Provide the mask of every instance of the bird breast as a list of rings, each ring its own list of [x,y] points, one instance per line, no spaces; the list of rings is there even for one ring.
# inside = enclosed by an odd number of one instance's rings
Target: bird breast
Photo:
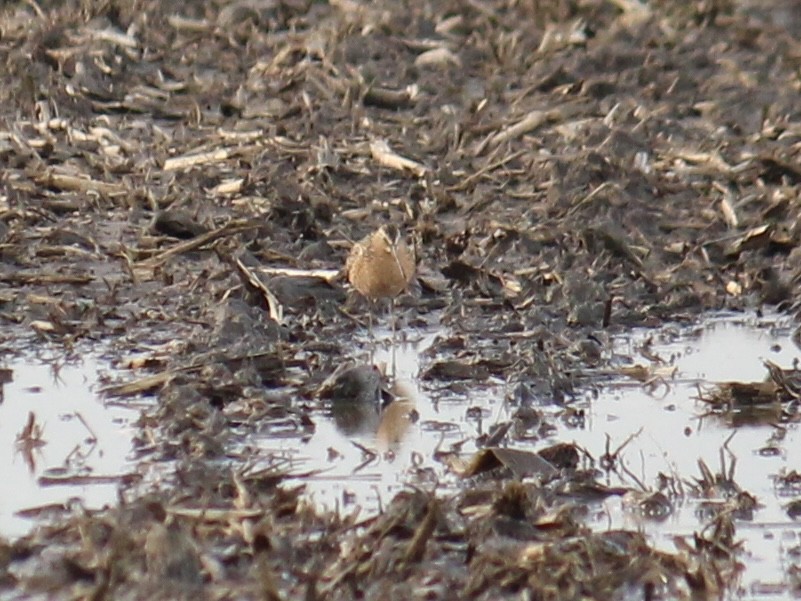
[[[393,247],[367,240],[355,245],[347,264],[349,281],[358,292],[372,300],[395,297],[403,292],[411,280],[414,270],[414,256],[405,242],[400,241]]]

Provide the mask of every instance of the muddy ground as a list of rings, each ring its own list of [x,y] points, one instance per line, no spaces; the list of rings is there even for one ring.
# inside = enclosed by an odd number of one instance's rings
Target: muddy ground
[[[361,520],[316,512],[301,501],[303,478],[280,465],[255,470],[230,448],[266,423],[302,437],[328,403],[319,390],[339,365],[362,363],[351,338],[367,329],[366,306],[337,275],[353,242],[383,223],[399,224],[416,244],[419,274],[399,303],[401,329],[442,324],[422,377],[464,395],[487,378],[503,379],[517,395],[570,412],[572,399],[606,363],[608,338],[629,328],[690,321],[707,310],[769,307],[793,314],[801,280],[801,162],[801,11],[793,1],[432,1],[51,2],[31,0],[0,7],[0,344],[5,354],[47,343],[71,352],[97,345],[132,372],[110,395],[154,395],[158,402],[141,417],[135,452],[146,462],[171,466],[142,493],[135,478],[123,483],[120,506],[101,511],[70,511],[25,539],[0,544],[0,595],[6,598],[221,599],[494,598],[571,599],[718,597],[735,589],[738,557],[735,515],[752,501],[741,490],[674,553],[657,552],[642,534],[631,531],[591,532],[574,513],[576,505],[611,493],[573,447],[552,447],[543,455],[557,470],[470,478],[463,492],[440,495],[422,485],[396,496],[382,514]],[[720,484],[711,473],[698,495]]]

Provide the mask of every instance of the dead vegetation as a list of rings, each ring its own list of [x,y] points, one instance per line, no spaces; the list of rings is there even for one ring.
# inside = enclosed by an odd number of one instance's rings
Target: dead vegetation
[[[768,373],[765,380],[760,382],[721,382],[714,390],[699,393],[699,399],[709,407],[710,413],[722,416],[730,422],[737,425],[752,423],[791,423],[799,421],[798,403],[801,398],[801,369],[783,369],[774,363],[766,361],[765,366]]]

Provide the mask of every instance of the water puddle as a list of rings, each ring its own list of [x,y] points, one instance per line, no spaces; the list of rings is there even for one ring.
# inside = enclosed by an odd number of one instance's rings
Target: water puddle
[[[702,327],[635,331],[616,338],[607,350],[618,368],[571,405],[583,411],[582,420],[562,420],[563,406],[542,404],[534,406],[553,427],[538,439],[508,443],[516,449],[536,451],[560,442],[574,443],[596,459],[619,448],[605,477],[607,485],[654,491],[666,477],[682,490],[669,514],[652,520],[627,506],[628,497],[613,496],[591,505],[587,520],[596,529],[625,528],[645,531],[656,546],[673,553],[676,536],[687,541],[708,523],[703,506],[723,499],[699,500],[688,492],[704,461],[713,473],[730,472],[739,487],[756,497],[758,504],[752,516],[736,520],[736,539],[743,541],[741,592],[762,596],[785,593],[790,556],[801,548],[797,524],[788,516],[787,503],[801,496],[801,487],[788,491],[777,485],[777,477],[801,470],[798,458],[801,441],[796,425],[766,419],[736,424],[729,417],[709,414],[710,406],[698,400],[720,382],[760,382],[768,375],[764,360],[789,369],[801,360],[801,352],[792,340],[792,324],[779,319],[721,315],[710,317]],[[432,360],[425,354],[441,331],[434,328],[418,331],[416,338],[394,346],[397,400],[380,413],[370,404],[360,413],[316,413],[311,434],[264,432],[258,439],[258,456],[286,459],[305,486],[308,500],[320,508],[365,517],[380,510],[399,490],[410,485],[456,491],[462,482],[438,458],[438,451],[458,450],[467,459],[477,450],[476,440],[497,423],[512,420],[519,407],[512,404],[507,383],[491,379],[481,383],[467,381],[460,387],[422,380],[421,372]],[[99,377],[110,366],[89,356],[81,363],[60,365],[27,359],[0,363],[0,472],[13,486],[13,493],[0,496],[0,536],[13,537],[26,533],[35,517],[55,515],[74,503],[93,508],[117,502],[119,483],[137,468],[131,460],[132,423],[138,416],[138,409],[106,404],[97,395]],[[373,361],[392,365],[394,352],[389,344],[378,343]],[[377,331],[378,339],[389,340],[389,331]]]
[[[801,469],[796,455],[801,443],[796,426],[760,423],[733,426],[721,417],[707,414],[709,407],[697,399],[716,383],[762,381],[767,375],[764,359],[789,369],[801,358],[801,352],[792,341],[791,323],[769,318],[718,315],[710,318],[702,327],[636,331],[616,339],[607,351],[619,358],[620,370],[577,404],[584,409],[584,420],[578,424],[557,418],[560,407],[538,407],[556,426],[548,437],[530,442],[527,450],[537,450],[559,442],[574,442],[596,459],[626,443],[616,456],[616,468],[607,474],[608,485],[655,491],[662,476],[673,478],[686,493],[668,517],[650,520],[626,507],[627,499],[615,496],[593,506],[587,521],[600,530],[620,527],[646,531],[658,547],[675,552],[674,537],[689,539],[709,522],[701,516],[702,503],[691,495],[687,483],[701,477],[700,459],[715,473],[732,469],[736,483],[760,502],[751,520],[737,520],[736,538],[744,541],[742,589],[750,594],[769,595],[784,588],[788,549],[801,549],[797,526],[786,514],[787,495],[775,486],[776,476]],[[315,432],[304,440],[264,438],[261,450],[282,453],[294,463],[296,473],[314,473],[304,480],[310,501],[322,508],[350,513],[358,508],[365,516],[377,510],[408,483],[426,488],[435,481],[444,491],[459,486],[458,479],[436,460],[436,452],[459,442],[464,457],[476,450],[475,440],[497,422],[511,419],[517,408],[504,401],[509,392],[504,382],[487,382],[479,388],[471,381],[462,393],[432,389],[432,383],[420,381],[422,356],[438,332],[422,331],[417,341],[396,347],[396,369],[408,404],[391,416],[369,412],[352,422],[317,415]],[[654,376],[646,383],[631,378],[633,360]],[[391,351],[384,345],[377,350],[376,362],[391,362]],[[526,449],[525,443],[513,442],[515,448]]]
[[[745,319],[741,316],[719,316],[688,333],[670,327],[658,332],[640,332],[626,341],[618,341],[618,348],[626,355],[636,355],[648,337],[653,338],[649,356],[657,355],[668,367],[675,367],[675,377],[642,385],[629,382],[610,387],[589,405],[587,425],[584,429],[559,428],[558,439],[577,442],[597,457],[605,452],[608,435],[612,451],[633,435],[633,439],[620,453],[625,466],[639,481],[655,490],[660,473],[685,481],[701,477],[698,461],[703,460],[715,474],[733,469],[734,480],[744,490],[757,497],[759,505],[752,520],[738,520],[736,538],[744,543],[742,586],[750,595],[784,594],[786,554],[789,548],[799,549],[798,526],[788,516],[784,505],[791,500],[776,484],[776,476],[801,470],[797,452],[801,447],[801,438],[795,425],[779,426],[777,419],[732,426],[719,416],[705,415],[709,407],[697,399],[712,389],[714,383],[764,381],[768,373],[763,361],[770,361],[784,368],[792,368],[801,358],[801,352],[791,339],[794,326],[785,319]],[[702,510],[700,501],[688,501],[664,520],[642,520],[636,512],[626,511],[624,500],[610,497],[595,517],[599,527],[623,527],[645,530],[658,547],[674,552],[674,536],[690,536],[702,526],[697,514]],[[619,469],[609,477],[610,484],[634,485]],[[642,356],[638,363],[649,364]]]
[[[119,484],[133,468],[129,458],[134,430],[131,425],[140,413],[117,405],[106,405],[96,394],[99,375],[109,370],[107,363],[89,356],[78,363],[59,364],[54,361],[26,358],[0,362],[0,472],[3,476],[5,492],[0,497],[0,536],[12,538],[26,534],[34,524],[33,519],[57,515],[75,504],[94,509],[116,503]]]
[[[273,445],[268,451],[285,455],[292,459],[296,471],[320,471],[304,480],[310,500],[322,509],[351,513],[357,506],[368,513],[378,510],[408,483],[432,483],[451,478],[433,458],[439,448],[462,440],[469,441],[475,438],[476,431],[465,419],[466,406],[463,401],[435,403],[420,380],[421,355],[431,346],[437,331],[417,332],[417,338],[396,344],[393,352],[391,345],[379,343],[374,351],[373,362],[391,371],[394,363],[396,377],[392,392],[399,397],[379,414],[373,405],[366,405],[363,411],[336,410],[329,418],[316,419],[315,433],[299,446],[297,439],[265,439],[261,447]],[[390,331],[376,330],[378,340],[390,341]],[[470,442],[467,449],[475,449]]]

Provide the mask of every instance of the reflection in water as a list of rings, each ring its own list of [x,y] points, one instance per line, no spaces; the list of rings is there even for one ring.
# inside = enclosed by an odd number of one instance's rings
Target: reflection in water
[[[388,450],[396,448],[403,440],[414,420],[416,403],[413,389],[410,383],[402,380],[395,380],[392,391],[393,399],[383,410],[376,432],[376,441],[380,450]]]
[[[337,428],[344,434],[350,436],[372,432],[377,428],[380,417],[380,410],[382,402],[381,375],[377,368],[371,365],[359,365],[352,367],[339,369],[322,385],[319,393],[321,398],[330,399],[332,417]]]
[[[347,436],[363,435],[376,431],[380,420],[380,407],[376,404],[369,404],[354,402],[336,402],[332,404],[331,412],[335,425],[341,433]]]
[[[343,435],[351,437],[358,436],[374,438],[380,450],[388,450],[401,442],[410,425],[414,414],[415,400],[414,390],[411,383],[403,380],[394,380],[390,388],[386,389],[383,385],[383,378],[378,368],[371,365],[359,365],[338,370],[321,387],[320,396],[331,400],[331,416],[336,427]]]
[[[782,425],[776,420],[751,420],[748,426],[735,427],[738,420],[724,420],[708,414],[709,406],[698,399],[708,396],[716,386],[730,382],[759,384],[767,375],[765,359],[787,369],[800,359],[801,353],[792,340],[793,323],[783,324],[779,318],[752,318],[742,315],[714,318],[689,332],[672,329],[631,332],[615,341],[623,356],[640,355],[656,367],[666,365],[676,369],[675,377],[666,377],[657,394],[625,377],[619,384],[610,385],[589,404],[586,429],[560,427],[559,438],[576,442],[597,457],[602,453],[610,437],[613,448],[641,430],[622,451],[619,460],[651,490],[663,479],[692,484],[703,474],[702,462],[721,474],[717,479],[731,479],[760,503],[748,520],[738,515],[737,538],[742,539],[747,553],[742,576],[743,583],[782,582],[782,546],[798,545],[799,540],[790,524],[782,506],[784,502],[773,485],[776,476],[797,468],[795,449],[801,448],[798,428]],[[598,528],[642,528],[659,548],[672,551],[676,535],[686,535],[699,528],[699,516],[694,512],[720,500],[716,497],[702,500],[694,498],[687,487],[684,505],[664,522],[645,520],[622,506],[620,499],[608,499],[598,517]],[[612,484],[631,485],[632,479],[622,472],[608,474]],[[776,449],[769,454],[761,452],[765,448]]]
[[[41,424],[37,423],[35,413],[29,410],[27,423],[22,430],[16,437],[16,450],[23,458],[30,474],[34,476],[36,469],[36,457],[40,456],[39,449],[46,444],[42,434],[42,428]]]
[[[0,368],[0,405],[4,402],[4,385],[9,383],[13,381],[13,370],[6,368]]]
[[[0,405],[0,473],[6,482],[13,482],[13,494],[0,495],[0,536],[11,537],[25,534],[32,524],[26,517],[44,516],[46,508],[61,508],[68,511],[68,505],[76,500],[87,507],[100,507],[117,500],[117,486],[113,478],[126,472],[131,466],[128,460],[133,432],[128,430],[127,423],[134,420],[139,413],[119,406],[105,406],[93,390],[100,369],[108,366],[88,355],[81,363],[57,365],[22,359],[12,359],[0,367],[0,388],[3,401]],[[88,478],[97,477],[99,483],[81,483],[72,477]],[[101,483],[105,476],[113,479],[109,483]]]
[[[300,473],[316,472],[304,480],[308,500],[322,509],[351,512],[361,508],[369,512],[376,511],[408,482],[420,483],[421,472],[434,473],[433,458],[444,439],[463,440],[463,434],[454,422],[460,421],[465,408],[454,405],[455,413],[451,414],[437,407],[422,388],[419,377],[421,354],[429,348],[439,329],[427,331],[415,330],[410,333],[420,337],[414,342],[399,342],[394,347],[390,344],[391,334],[388,329],[376,329],[377,342],[364,340],[363,357],[370,351],[372,362],[342,368],[318,389],[328,415],[316,414],[314,433],[300,443],[295,439],[264,438],[260,445],[266,457],[280,453],[295,465]],[[441,423],[444,419],[454,425],[453,429],[432,436],[432,429],[424,431],[418,422]],[[395,352],[394,378],[387,376]]]
[[[759,382],[766,377],[765,358],[786,369],[801,360],[801,352],[792,340],[792,324],[741,315],[724,317],[716,316],[697,328],[670,328],[627,331],[614,339],[612,353],[621,358],[620,380],[608,383],[574,407],[554,406],[531,407],[526,381],[507,391],[498,381],[465,392],[445,389],[432,394],[419,379],[420,358],[439,331],[405,331],[423,334],[418,344],[398,344],[395,348],[398,386],[389,391],[397,398],[381,411],[375,409],[385,403],[381,371],[370,364],[361,367],[365,383],[375,381],[375,388],[350,389],[351,398],[369,398],[374,400],[351,408],[334,407],[331,420],[317,415],[315,433],[300,448],[296,441],[270,441],[299,463],[299,472],[319,471],[305,482],[310,501],[331,510],[376,512],[408,483],[421,487],[435,480],[443,491],[456,479],[437,458],[442,449],[458,448],[463,457],[470,457],[483,426],[514,422],[505,439],[513,449],[528,450],[556,442],[575,443],[597,458],[622,445],[615,459],[621,470],[607,472],[608,485],[643,489],[642,496],[614,497],[593,505],[589,524],[599,529],[620,528],[643,529],[658,547],[675,552],[674,539],[689,536],[703,525],[693,511],[704,506],[701,500],[693,497],[687,484],[698,478],[700,460],[716,471],[724,445],[736,457],[736,483],[759,501],[750,520],[738,519],[737,534],[748,552],[743,583],[782,582],[786,549],[799,546],[801,537],[786,511],[787,501],[773,484],[779,477],[797,472],[801,433],[795,426],[754,424],[735,428],[713,416],[704,415],[710,408],[698,400],[706,389],[726,381]],[[676,511],[664,513],[659,482],[673,483],[683,503],[672,502]],[[375,363],[392,365],[392,345],[375,346]],[[644,363],[645,385],[638,381],[631,362]],[[626,505],[634,499],[645,512],[636,512]],[[582,420],[563,419],[581,410]]]

